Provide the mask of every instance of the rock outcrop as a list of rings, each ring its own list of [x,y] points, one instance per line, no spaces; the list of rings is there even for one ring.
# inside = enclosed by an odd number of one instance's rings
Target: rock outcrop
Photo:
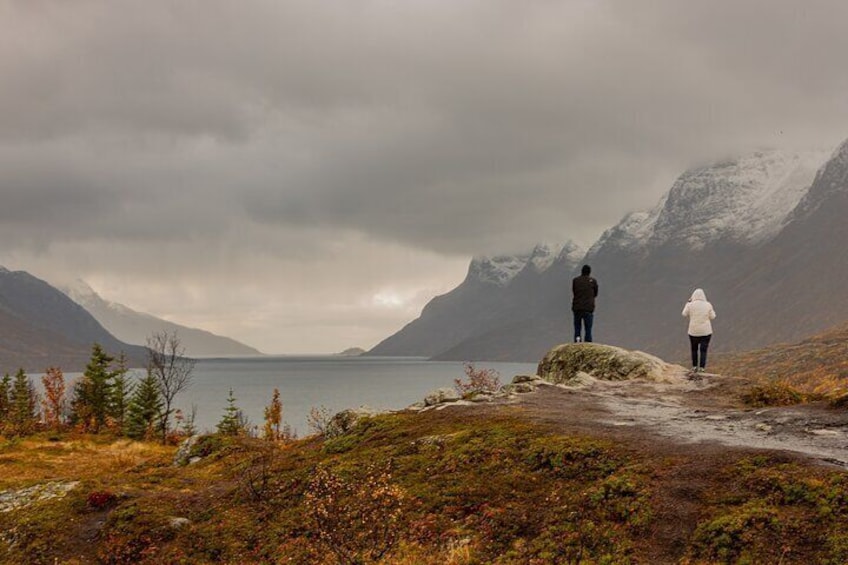
[[[682,367],[667,363],[658,358],[640,351],[632,351],[612,346],[593,343],[562,344],[549,351],[538,365],[537,373],[542,379],[555,384],[572,384],[577,383],[587,376],[599,380],[615,381],[635,379],[640,379],[656,382],[670,382],[676,376],[682,375],[685,371]]]
[[[80,481],[52,481],[17,490],[8,490],[0,492],[0,512],[4,513],[25,508],[33,504],[41,501],[60,498],[64,498],[68,493],[79,485]]]

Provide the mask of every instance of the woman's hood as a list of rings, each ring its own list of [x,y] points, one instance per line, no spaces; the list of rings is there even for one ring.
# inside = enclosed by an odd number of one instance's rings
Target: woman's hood
[[[706,301],[706,297],[705,293],[702,289],[698,288],[699,289],[695,289],[691,296],[690,301]]]

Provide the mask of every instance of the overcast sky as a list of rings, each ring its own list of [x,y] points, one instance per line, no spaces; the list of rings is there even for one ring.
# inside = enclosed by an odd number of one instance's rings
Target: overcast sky
[[[370,347],[416,317],[427,300],[461,283],[471,255],[521,250],[541,241],[589,244],[627,212],[651,207],[684,168],[757,148],[830,147],[848,137],[848,2],[783,0],[522,0],[301,0],[143,0],[0,0],[0,266],[27,271],[55,283],[82,277],[105,298],[181,323],[231,336],[267,352],[333,352],[352,346]]]

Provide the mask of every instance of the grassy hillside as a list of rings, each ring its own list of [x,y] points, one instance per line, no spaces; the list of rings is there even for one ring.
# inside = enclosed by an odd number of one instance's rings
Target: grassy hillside
[[[710,369],[719,373],[737,376],[762,385],[778,385],[796,390],[800,394],[837,400],[848,394],[848,326],[841,326],[794,344],[781,344],[745,353],[717,355]]]
[[[518,407],[487,410],[452,409],[418,414],[401,413],[364,419],[349,434],[280,444],[242,438],[205,437],[193,450],[204,458],[192,465],[172,466],[173,447],[67,436],[10,441],[0,444],[0,503],[23,487],[79,481],[65,496],[36,501],[22,508],[0,512],[0,560],[4,563],[389,563],[414,564],[685,563],[845,563],[848,559],[848,480],[842,471],[810,466],[786,456],[722,449],[658,447],[639,451],[608,438],[561,433],[524,419]]]

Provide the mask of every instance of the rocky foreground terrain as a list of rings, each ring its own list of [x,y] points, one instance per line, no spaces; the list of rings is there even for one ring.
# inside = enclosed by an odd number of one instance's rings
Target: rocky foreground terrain
[[[324,423],[322,433],[298,441],[276,442],[240,437],[205,436],[186,445],[175,460],[175,448],[105,438],[83,439],[66,434],[0,443],[0,561],[7,563],[375,563],[427,564],[670,563],[848,563],[848,450],[845,439],[848,419],[837,390],[829,398],[792,387],[778,378],[726,373],[691,376],[682,368],[646,354],[595,344],[567,344],[554,349],[541,361],[536,375],[519,375],[499,390],[439,390],[406,411],[374,415],[352,410]]]

